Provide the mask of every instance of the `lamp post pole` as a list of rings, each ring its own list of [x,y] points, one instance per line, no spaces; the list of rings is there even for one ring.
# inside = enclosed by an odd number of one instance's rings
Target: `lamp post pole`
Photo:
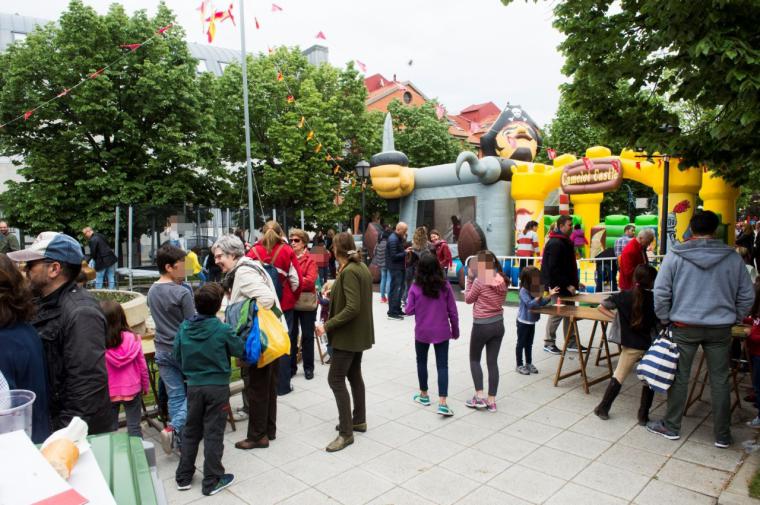
[[[355,167],[357,174],[361,179],[361,223],[359,232],[363,235],[366,229],[365,216],[365,191],[366,179],[369,174],[370,166],[368,162],[364,160],[359,161]]]
[[[250,242],[254,242],[253,237],[253,231],[255,227],[254,218],[253,181],[251,158],[250,130],[249,119],[249,98],[247,74],[247,60],[245,36],[245,19],[244,8],[245,0],[240,0],[241,36],[241,56],[242,78],[243,89],[244,111],[245,144],[246,158],[247,189],[248,195],[249,232],[248,236]]]
[[[670,155],[664,155],[663,158],[664,163],[663,178],[662,215],[661,219],[660,240],[660,254],[665,255],[667,251],[668,206],[669,181]]]

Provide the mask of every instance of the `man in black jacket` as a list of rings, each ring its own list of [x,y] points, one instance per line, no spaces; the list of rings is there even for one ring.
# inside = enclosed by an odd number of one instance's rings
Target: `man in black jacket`
[[[407,224],[403,222],[399,222],[396,226],[395,231],[388,237],[386,249],[386,264],[390,278],[390,284],[388,296],[389,300],[389,308],[387,314],[388,318],[394,320],[403,320],[403,315],[401,309],[401,302],[402,294],[405,282],[405,261],[406,251],[404,246],[404,242],[408,228]]]
[[[558,296],[574,295],[579,287],[578,268],[576,263],[574,247],[569,237],[573,227],[572,218],[567,215],[561,215],[557,221],[556,231],[550,233],[549,237],[545,244],[543,253],[541,270],[542,274],[542,280],[548,291],[555,286],[560,288],[560,295],[552,296],[555,304]],[[563,323],[563,329],[565,334],[567,333],[569,320],[560,316],[548,316],[544,345],[544,351],[557,355],[561,352],[556,345],[556,332],[561,320]],[[568,351],[577,351],[574,343],[568,347]]]
[[[96,271],[96,289],[102,289],[104,280],[107,275],[109,289],[116,289],[115,274],[117,258],[114,252],[102,234],[94,232],[91,227],[85,227],[82,231],[84,235],[89,241],[90,257],[94,264],[94,268]]]
[[[106,321],[97,301],[85,290],[77,287],[75,280],[81,268],[83,257],[80,244],[70,236],[54,232],[41,233],[30,248],[7,254],[10,259],[17,262],[25,262],[25,270],[32,289],[37,298],[37,313],[31,323],[41,337],[47,361],[49,405],[52,430],[57,430],[68,425],[72,417],[78,416],[88,424],[90,434],[104,433],[112,430],[112,412],[108,386],[105,356]]]

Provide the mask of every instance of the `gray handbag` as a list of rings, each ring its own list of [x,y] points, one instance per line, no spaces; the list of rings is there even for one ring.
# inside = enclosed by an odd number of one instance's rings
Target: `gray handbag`
[[[621,327],[620,316],[618,311],[616,311],[614,320],[608,325],[607,332],[607,338],[608,342],[613,343],[620,345],[622,344],[621,335]]]

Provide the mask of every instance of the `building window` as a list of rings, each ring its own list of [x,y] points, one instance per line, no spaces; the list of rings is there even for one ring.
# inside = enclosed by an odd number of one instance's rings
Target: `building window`
[[[27,33],[17,32],[12,32],[12,38],[14,42],[21,41],[22,41],[27,37]]]
[[[202,60],[199,60],[197,65],[196,72],[197,74],[201,74],[205,72],[209,71],[208,64],[206,60],[204,59],[200,59]]]
[[[412,96],[410,92],[406,91],[403,95],[403,100],[404,104],[410,104],[412,100]]]
[[[220,61],[219,64],[221,72],[224,73],[229,64],[228,62],[224,62]]]

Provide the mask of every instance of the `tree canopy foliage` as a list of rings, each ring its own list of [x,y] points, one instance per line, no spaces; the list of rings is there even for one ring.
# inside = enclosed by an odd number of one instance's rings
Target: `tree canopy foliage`
[[[586,113],[594,124],[602,126],[615,143],[678,155],[686,159],[682,166],[705,163],[733,182],[757,181],[760,173],[760,34],[756,22],[760,15],[760,3],[754,0],[686,2],[671,0],[642,0],[619,2],[612,0],[563,0],[554,5],[554,26],[566,36],[559,48],[566,58],[563,71],[572,81],[562,87],[565,98],[573,109]],[[513,0],[501,0],[506,5]]]

